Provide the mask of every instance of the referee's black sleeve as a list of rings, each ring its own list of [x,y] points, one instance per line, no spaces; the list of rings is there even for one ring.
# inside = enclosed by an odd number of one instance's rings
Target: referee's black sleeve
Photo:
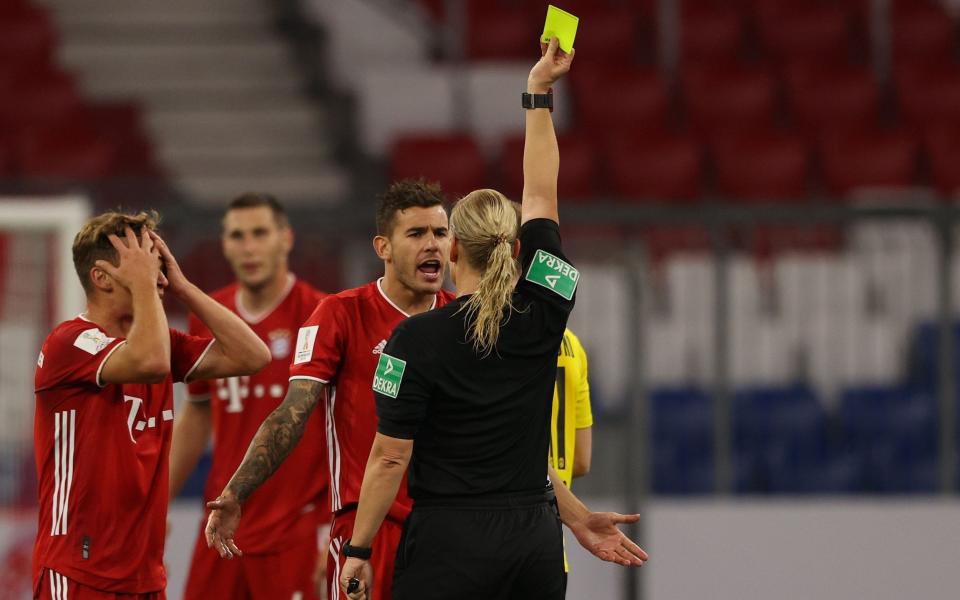
[[[576,288],[579,281],[579,273],[563,252],[559,228],[555,221],[541,218],[531,220],[523,225],[520,236],[521,248],[520,252],[521,276],[516,291],[569,315],[574,305]]]
[[[423,344],[418,343],[413,335],[402,322],[394,331],[381,355],[375,375],[373,385],[378,417],[378,432],[389,437],[404,439],[414,439],[425,416],[431,389],[430,380],[426,377],[429,348]]]

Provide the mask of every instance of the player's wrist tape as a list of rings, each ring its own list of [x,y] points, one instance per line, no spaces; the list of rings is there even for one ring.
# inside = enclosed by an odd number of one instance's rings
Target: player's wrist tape
[[[372,547],[363,547],[351,546],[350,540],[346,540],[342,549],[342,554],[347,557],[358,558],[364,560],[369,560],[372,555]]]
[[[553,96],[552,91],[545,94],[532,94],[524,92],[521,97],[523,108],[528,109],[547,108],[553,111]]]

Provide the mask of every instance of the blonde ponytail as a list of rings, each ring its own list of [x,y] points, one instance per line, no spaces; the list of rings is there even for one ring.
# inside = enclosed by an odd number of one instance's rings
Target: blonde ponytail
[[[472,192],[461,199],[453,209],[450,220],[453,234],[457,240],[463,260],[480,273],[480,279],[476,290],[461,309],[465,311],[469,325],[468,338],[477,352],[487,356],[496,345],[502,325],[512,309],[512,296],[520,267],[513,255],[513,246],[519,235],[520,214],[515,204],[495,190],[483,189]]]

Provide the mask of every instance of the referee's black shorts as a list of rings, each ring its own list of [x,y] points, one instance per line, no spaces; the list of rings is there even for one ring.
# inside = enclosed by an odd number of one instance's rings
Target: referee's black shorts
[[[406,521],[396,557],[393,587],[393,600],[562,600],[565,595],[566,579],[564,571],[562,533],[554,496],[552,491],[545,493],[492,497],[416,501],[412,512]]]

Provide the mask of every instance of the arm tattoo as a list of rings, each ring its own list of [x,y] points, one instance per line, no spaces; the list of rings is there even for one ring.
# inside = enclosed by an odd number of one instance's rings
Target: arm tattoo
[[[326,384],[311,380],[295,379],[290,382],[285,400],[265,420],[258,430],[247,451],[243,461],[229,482],[226,489],[231,492],[241,504],[265,481],[273,474],[296,445],[302,436],[308,419],[315,408]]]

